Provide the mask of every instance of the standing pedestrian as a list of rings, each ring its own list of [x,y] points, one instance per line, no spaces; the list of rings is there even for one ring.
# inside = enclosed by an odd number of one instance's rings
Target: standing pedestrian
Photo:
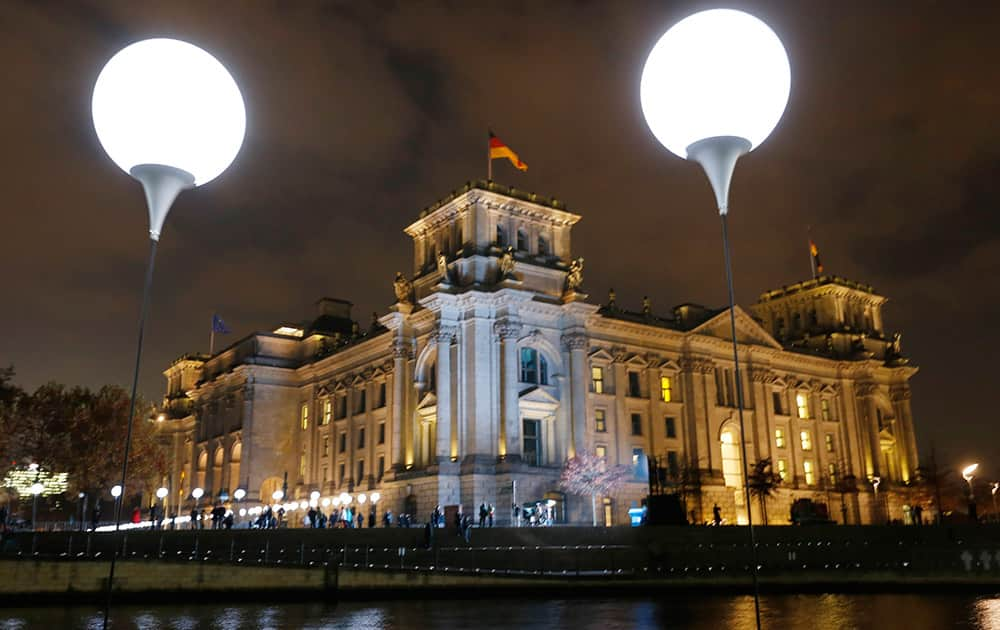
[[[371,508],[369,513],[368,520],[369,528],[373,528],[376,527],[377,519],[376,509],[374,503]]]
[[[521,511],[520,506],[515,504],[512,509],[513,515],[513,521],[514,527],[520,527]]]
[[[721,526],[722,520],[721,513],[721,509],[716,502],[713,507],[713,522],[715,526]]]
[[[363,529],[364,525],[365,518],[363,513],[359,510],[356,518],[357,522],[357,528],[359,529]]]
[[[485,527],[486,519],[488,514],[486,504],[482,503],[479,508],[479,528]]]
[[[488,527],[492,528],[494,525],[494,515],[495,509],[493,505],[489,503],[488,508],[488,517],[487,515],[488,523]]]

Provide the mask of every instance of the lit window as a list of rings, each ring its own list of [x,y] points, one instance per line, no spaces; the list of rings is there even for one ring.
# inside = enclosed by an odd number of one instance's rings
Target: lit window
[[[603,433],[607,431],[606,420],[606,414],[605,410],[601,409],[595,409],[595,431],[598,432]]]
[[[796,404],[798,417],[804,419],[809,418],[808,401],[808,396],[803,393],[798,393],[796,396]]]
[[[832,419],[830,401],[824,398],[825,399],[821,399],[821,416],[824,421],[828,421]]]
[[[731,430],[726,430],[721,434],[722,468],[726,487],[735,488],[739,488],[743,486],[741,463],[739,447],[735,438],[735,433]]]
[[[786,444],[785,439],[785,433],[783,429],[779,428],[775,430],[775,444],[776,448],[785,448]]]
[[[644,479],[648,477],[648,463],[642,448],[633,448],[632,453],[632,461],[636,477]]]
[[[780,477],[783,481],[787,479],[787,464],[786,460],[782,459],[777,459],[777,471]]]
[[[800,437],[801,447],[803,451],[810,451],[812,448],[811,435],[808,430],[804,430],[800,432]]]
[[[592,369],[592,381],[591,388],[594,393],[604,393],[604,371],[602,367],[594,366]]]
[[[301,428],[304,430],[308,429],[309,419],[309,408],[307,404],[303,404],[301,408]]]
[[[833,463],[828,464],[828,469],[829,479],[830,485],[835,486],[837,485],[837,465]]]
[[[606,446],[600,445],[595,446],[595,453],[598,458],[605,459],[607,454]]]
[[[815,481],[814,471],[813,466],[813,462],[810,460],[803,460],[803,469],[804,473],[805,481],[807,485],[814,485]]]
[[[637,436],[642,436],[642,419],[641,414],[633,413],[631,416],[631,431],[632,435]]]
[[[672,385],[670,377],[662,376],[660,379],[661,397],[664,402],[670,402],[672,399]]]
[[[676,438],[676,421],[674,417],[666,417],[665,420],[665,433],[667,438]]]
[[[834,436],[831,434],[825,434],[825,446],[826,452],[830,453],[834,452]]]
[[[324,402],[322,424],[325,425],[329,424],[332,418],[332,403],[328,398]]]

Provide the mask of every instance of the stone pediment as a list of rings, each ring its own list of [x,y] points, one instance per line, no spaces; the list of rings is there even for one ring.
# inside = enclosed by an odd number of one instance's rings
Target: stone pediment
[[[424,395],[417,405],[417,409],[423,409],[432,407],[436,407],[436,394],[433,392],[429,392]]]
[[[590,353],[589,357],[592,361],[595,359],[605,361],[609,363],[614,362],[614,357],[606,350],[602,348],[598,348],[598,349],[591,353]]]
[[[519,401],[523,403],[527,403],[549,405],[559,405],[559,400],[541,387],[535,386],[521,392],[519,396]]]
[[[741,344],[763,346],[781,350],[781,344],[777,341],[747,313],[740,306],[735,306],[737,342]],[[731,328],[728,311],[725,310],[693,329],[687,334],[709,336],[731,341]]]

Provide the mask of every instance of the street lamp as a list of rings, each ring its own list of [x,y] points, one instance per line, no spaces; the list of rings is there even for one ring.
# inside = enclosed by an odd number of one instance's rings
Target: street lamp
[[[137,347],[120,484],[124,487],[126,481],[144,331],[157,246],[165,219],[173,202],[181,191],[209,182],[222,173],[237,155],[244,139],[246,122],[245,107],[238,87],[228,71],[210,54],[191,44],[173,39],[157,38],[133,43],[120,51],[109,60],[97,78],[92,99],[92,113],[95,130],[103,149],[117,165],[142,184],[148,206],[150,249],[139,319]],[[115,527],[119,527],[121,503],[116,504]]]
[[[968,484],[969,488],[969,516],[974,522],[978,520],[977,513],[977,508],[974,495],[973,482],[974,474],[978,468],[979,463],[973,463],[962,470],[961,474]]]
[[[996,495],[999,489],[1000,491],[1000,482],[993,482],[991,485],[991,489],[992,499],[994,510],[994,518],[996,522],[998,520],[997,501]]]
[[[199,508],[200,504],[200,500],[204,494],[204,490],[200,487],[197,487],[192,490],[191,495],[196,501],[195,505],[195,509],[196,515],[192,520],[192,528],[195,528],[197,525],[195,518],[200,518],[200,512]]]
[[[752,558],[756,626],[760,628],[756,546],[750,507],[752,503],[748,480],[746,437],[743,414],[743,391],[740,373],[735,316],[735,303],[727,223],[729,188],[736,161],[762,143],[775,128],[787,105],[790,89],[790,67],[786,51],[776,34],[761,20],[741,11],[719,9],[700,12],[685,18],[670,28],[652,48],[643,70],[640,85],[640,100],[645,119],[654,136],[672,153],[702,165],[714,192],[722,226],[722,235],[729,299],[729,307],[744,483]]]
[[[165,487],[159,487],[156,492],[156,496],[160,501],[160,512],[159,519],[155,518],[158,515],[154,515],[152,526],[154,528],[158,528],[162,522],[163,518],[165,515],[165,499],[169,493],[169,490]]]
[[[44,491],[44,485],[36,480],[30,487],[30,491],[33,496],[32,517],[32,529],[37,531],[37,504],[39,495]]]
[[[272,494],[272,498],[275,502],[276,503],[280,501],[284,497],[284,493],[282,490],[278,489],[279,490],[275,490]]]

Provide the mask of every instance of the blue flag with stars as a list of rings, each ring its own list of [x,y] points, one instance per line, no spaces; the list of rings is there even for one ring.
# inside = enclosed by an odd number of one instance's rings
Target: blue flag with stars
[[[214,314],[212,322],[212,331],[215,333],[224,334],[228,334],[231,332],[218,314]]]

